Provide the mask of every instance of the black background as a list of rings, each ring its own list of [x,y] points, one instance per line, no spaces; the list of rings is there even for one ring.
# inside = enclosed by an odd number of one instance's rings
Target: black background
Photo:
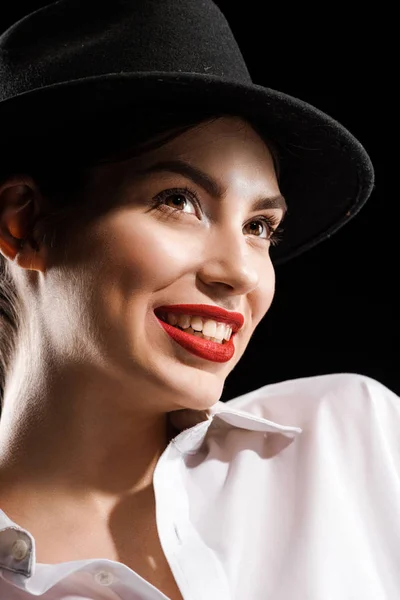
[[[293,95],[316,106],[338,120],[358,138],[371,156],[376,172],[376,187],[368,203],[354,219],[331,238],[303,255],[276,269],[277,281],[275,298],[272,307],[256,331],[243,357],[227,380],[221,400],[227,400],[272,382],[327,373],[350,372],[369,375],[400,395],[398,339],[399,325],[397,310],[400,298],[397,282],[398,243],[400,236],[396,211],[398,200],[388,189],[385,168],[391,156],[387,141],[389,131],[395,127],[390,117],[389,101],[392,84],[387,74],[396,70],[390,66],[387,27],[383,17],[384,9],[372,4],[369,10],[365,4],[353,15],[343,6],[324,4],[312,8],[284,3],[280,5],[253,0],[242,2],[219,0],[218,4],[227,18],[242,51],[254,82]],[[0,9],[0,29],[4,30],[25,11],[17,2]],[[36,0],[33,5],[47,4]]]

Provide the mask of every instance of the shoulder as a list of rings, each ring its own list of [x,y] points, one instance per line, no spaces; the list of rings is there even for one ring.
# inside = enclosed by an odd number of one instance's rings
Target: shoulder
[[[339,373],[300,378],[267,385],[227,401],[227,406],[247,412],[279,423],[307,428],[311,427],[316,422],[348,420],[365,428],[371,420],[389,429],[400,429],[400,398],[395,393],[379,382],[367,376],[349,373]]]
[[[301,464],[312,473],[321,468],[321,478],[325,469],[329,474],[335,473],[345,481],[347,490],[361,482],[360,487],[365,493],[366,476],[369,482],[369,490],[385,490],[385,494],[398,504],[400,500],[400,489],[398,484],[400,477],[400,397],[378,381],[363,375],[343,373],[296,379],[265,386],[229,401],[229,406],[283,425],[300,427],[302,431],[291,446],[297,470]],[[359,494],[358,488],[354,493]]]

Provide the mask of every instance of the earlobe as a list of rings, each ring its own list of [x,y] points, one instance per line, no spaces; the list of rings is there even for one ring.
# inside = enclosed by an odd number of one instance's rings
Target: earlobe
[[[11,234],[9,229],[2,227],[0,230],[0,253],[12,262],[25,269],[40,271],[44,271],[44,266],[42,256],[38,254],[40,248],[34,240],[30,239],[18,239]]]
[[[5,257],[14,262],[23,247],[24,241],[15,237],[11,234],[10,230],[2,226],[0,230],[0,251]]]
[[[18,264],[22,267],[29,263],[29,268],[33,269],[32,254],[38,250],[36,243],[29,240],[32,235],[33,229],[35,205],[34,200],[34,189],[30,184],[26,185],[20,178],[8,181],[0,187],[0,252],[7,258],[13,262]]]

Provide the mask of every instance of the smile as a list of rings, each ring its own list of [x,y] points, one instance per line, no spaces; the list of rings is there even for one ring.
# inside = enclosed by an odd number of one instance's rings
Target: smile
[[[186,314],[166,313],[160,313],[159,318],[166,323],[187,333],[216,343],[223,344],[230,340],[232,333],[232,327],[224,323],[219,322],[215,320]]]
[[[167,322],[156,316],[157,321],[164,330],[175,343],[197,357],[210,361],[224,363],[232,359],[235,353],[235,347],[233,341],[236,334],[230,335],[230,340],[221,339],[216,342],[206,339],[202,332],[197,332],[190,327],[193,333],[189,333],[182,329]]]

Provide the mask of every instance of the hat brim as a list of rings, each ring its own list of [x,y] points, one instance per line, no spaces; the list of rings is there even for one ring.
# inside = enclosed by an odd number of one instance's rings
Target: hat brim
[[[279,147],[281,168],[280,188],[287,201],[289,209],[283,223],[284,233],[279,245],[271,247],[270,254],[274,264],[279,265],[311,248],[334,233],[356,215],[371,194],[374,181],[373,166],[365,149],[351,133],[329,116],[305,102],[280,92],[254,84],[240,84],[221,79],[215,76],[189,73],[115,73],[56,84],[25,93],[0,103],[0,124],[2,132],[3,152],[7,151],[8,142],[23,135],[38,135],[53,128],[58,130],[63,122],[67,123],[69,135],[76,126],[76,136],[82,135],[80,125],[84,120],[104,111],[128,109],[134,114],[135,109],[152,108],[161,111],[167,107],[183,108],[200,107],[237,115],[254,122],[266,137],[277,142]]]

